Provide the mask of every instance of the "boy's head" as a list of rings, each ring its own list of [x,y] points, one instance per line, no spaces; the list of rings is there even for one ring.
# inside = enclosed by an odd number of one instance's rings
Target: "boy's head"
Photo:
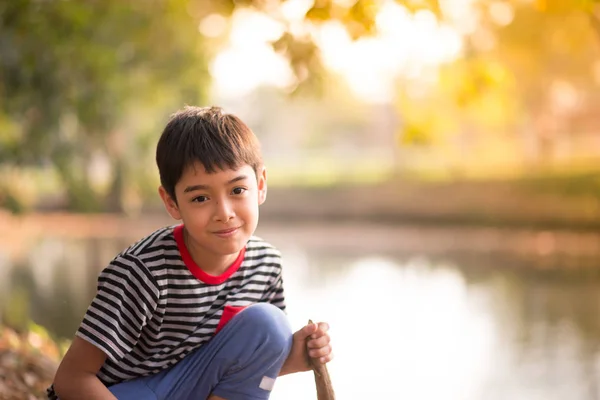
[[[262,164],[258,140],[249,128],[238,118],[215,107],[200,108],[188,107],[172,115],[159,140],[156,156],[161,182],[159,193],[169,214],[175,219],[182,220],[185,227],[186,246],[194,259],[202,260],[204,269],[209,270],[225,261],[230,262],[245,245],[257,226],[259,214],[258,207],[265,201],[267,189],[265,168]]]
[[[249,127],[235,115],[225,113],[220,107],[186,107],[171,116],[158,142],[156,154],[156,159],[162,187],[173,200],[177,202],[175,187],[186,169],[200,163],[208,173],[213,173],[218,170],[235,169],[248,164],[254,171],[257,176],[262,165],[262,161],[259,142]]]

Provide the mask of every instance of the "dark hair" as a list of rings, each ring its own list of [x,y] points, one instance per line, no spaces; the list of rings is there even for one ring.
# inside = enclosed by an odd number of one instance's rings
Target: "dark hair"
[[[226,113],[219,107],[194,107],[188,106],[172,115],[162,133],[157,145],[156,158],[161,184],[169,195],[176,201],[175,186],[181,177],[185,169],[197,162],[201,163],[208,173],[214,173],[218,169],[236,169],[245,164],[250,165],[257,174],[262,162],[259,142],[250,128],[236,116]]]

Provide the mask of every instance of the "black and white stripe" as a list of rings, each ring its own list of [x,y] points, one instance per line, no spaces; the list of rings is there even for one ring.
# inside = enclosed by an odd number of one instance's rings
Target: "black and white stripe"
[[[106,386],[155,373],[174,364],[186,355],[213,337],[225,306],[245,306],[259,302],[270,302],[285,311],[280,252],[261,239],[254,236],[248,241],[244,259],[238,270],[222,284],[210,285],[197,279],[184,264],[173,234],[173,227],[160,229],[130,247],[116,257],[99,275],[97,293],[88,309],[76,334],[81,338],[95,345],[107,354],[107,360],[98,373],[99,378]],[[50,399],[57,398],[50,387],[48,394]]]

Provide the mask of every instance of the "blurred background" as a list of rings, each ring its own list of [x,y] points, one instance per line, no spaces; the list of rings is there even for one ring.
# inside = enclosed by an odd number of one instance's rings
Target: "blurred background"
[[[157,228],[171,223],[156,194],[159,182],[154,161],[155,144],[170,114],[185,105],[219,105],[245,120],[261,140],[270,184],[257,234],[279,247],[284,255],[289,314],[295,329],[311,318],[330,322],[336,358],[329,366],[339,399],[599,399],[600,389],[600,2],[593,0],[139,0],[0,0],[0,399],[40,399],[94,294],[98,272],[122,249]],[[279,379],[273,399],[316,399],[310,373]]]

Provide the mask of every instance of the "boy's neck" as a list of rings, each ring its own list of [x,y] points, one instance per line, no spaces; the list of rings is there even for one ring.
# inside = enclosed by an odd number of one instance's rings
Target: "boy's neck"
[[[189,236],[187,230],[183,228],[183,235],[184,243],[194,263],[203,271],[209,275],[218,276],[222,274],[232,265],[239,255],[238,253],[224,256],[208,253],[194,246],[193,242],[189,240]]]

